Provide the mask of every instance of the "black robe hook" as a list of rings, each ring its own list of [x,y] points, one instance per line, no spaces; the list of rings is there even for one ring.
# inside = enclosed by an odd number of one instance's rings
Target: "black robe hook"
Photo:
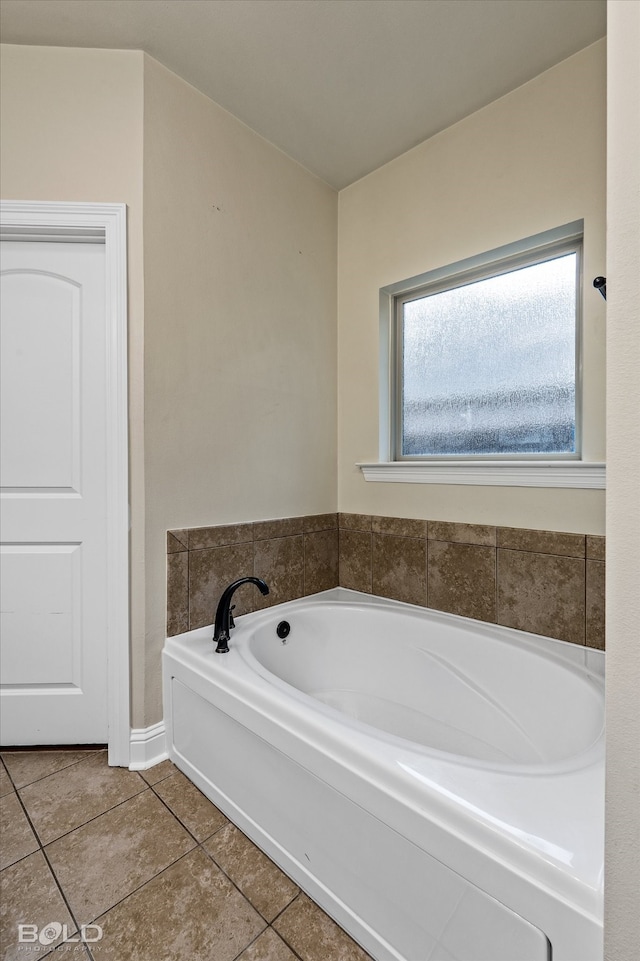
[[[594,288],[598,289],[606,302],[606,277],[599,276],[594,279],[593,284]]]

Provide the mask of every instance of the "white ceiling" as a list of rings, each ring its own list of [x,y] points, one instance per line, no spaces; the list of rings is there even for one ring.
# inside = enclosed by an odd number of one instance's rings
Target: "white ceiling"
[[[335,188],[340,189],[602,37],[606,31],[606,0],[1,0],[0,34],[5,43],[143,49]]]

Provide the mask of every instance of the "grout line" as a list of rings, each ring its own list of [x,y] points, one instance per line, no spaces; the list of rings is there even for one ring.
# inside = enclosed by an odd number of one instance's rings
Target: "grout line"
[[[30,827],[39,846],[39,850],[43,857],[56,886],[59,891],[65,905],[74,924],[74,934],[80,931],[80,927],[78,923],[74,912],[60,883],[49,859],[48,855],[25,805],[17,790],[16,795],[22,808]],[[61,945],[56,946],[50,953],[55,953],[53,952],[65,942],[61,942]],[[39,852],[31,852],[34,854]]]
[[[296,884],[298,888],[298,892],[285,907],[280,910],[274,917],[270,923],[271,926],[285,913],[292,904],[300,898],[300,896],[304,894],[312,900],[309,895],[307,895],[300,886]],[[321,910],[322,910],[319,905],[315,905]],[[279,934],[280,938],[283,936]],[[313,903],[316,904],[315,900]]]
[[[587,643],[587,568],[586,545],[586,534],[585,537],[585,547],[584,570],[584,606],[583,610],[584,616],[584,636],[583,643],[586,649]]]
[[[201,844],[181,821],[162,799],[154,792],[152,792],[163,804],[167,809],[171,815],[185,830],[190,836],[194,842],[194,846],[184,853],[176,858],[171,862],[163,868],[144,881],[135,888],[128,892],[126,895],[115,902],[90,921],[84,922],[88,924],[97,921],[97,919],[104,916],[130,897],[135,893],[139,891],[147,885],[151,881],[158,877],[181,860],[191,854],[199,847],[201,847]],[[47,863],[48,863],[60,890],[62,891],[62,888],[61,888],[54,870],[47,857]],[[113,810],[126,802],[127,801],[123,801],[113,807],[115,808],[110,808],[109,811]],[[135,798],[140,795],[134,795]],[[148,786],[150,790],[152,786]],[[45,853],[44,848],[43,849],[43,853]],[[105,814],[110,812],[104,812]],[[215,835],[211,835],[212,838]],[[127,799],[132,800],[133,798]],[[90,819],[95,820],[96,818]],[[65,900],[66,903],[66,897]]]
[[[425,607],[429,609],[429,543],[428,534],[425,534]]]
[[[221,872],[238,891],[242,896],[251,906],[264,921],[266,926],[271,926],[272,922],[269,921],[250,900],[238,885],[228,874],[222,865],[218,862],[213,854],[204,847],[205,843],[209,841],[218,834],[230,824],[238,831],[252,844],[260,851],[264,854],[258,846],[254,844],[248,836],[230,819],[221,810],[220,813],[226,818],[225,823],[221,825],[218,829],[204,839],[200,841],[195,836],[178,816],[160,796],[156,794],[160,801],[162,802],[169,812],[190,835],[196,843],[197,847],[201,849],[206,856],[212,861]],[[283,873],[298,888],[298,892],[288,903],[272,920],[274,920],[282,914],[282,913],[299,895],[301,890],[294,880],[288,876],[275,862],[270,862],[275,865],[275,867]],[[200,792],[203,798],[213,804],[205,795]],[[246,950],[248,945],[241,950]],[[265,929],[264,930],[259,933],[263,933]],[[190,854],[194,849],[191,850]]]
[[[188,832],[194,841],[195,845],[181,855],[180,855],[167,865],[163,868],[141,883],[136,887],[127,893],[126,895],[119,899],[99,914],[94,917],[89,921],[83,923],[88,924],[95,923],[99,918],[104,916],[114,909],[115,907],[119,905],[130,897],[135,893],[139,891],[147,885],[148,883],[156,878],[173,866],[185,857],[194,852],[200,845],[190,832]],[[61,891],[62,889],[52,866],[47,857],[47,862],[49,863],[50,869]],[[169,809],[169,813],[173,816],[173,817],[180,825],[184,827],[180,821],[174,813]],[[108,810],[112,810],[127,802],[123,802],[114,806],[115,807]],[[79,928],[76,921],[77,927],[79,931]],[[160,797],[159,799],[161,802],[162,800]],[[43,849],[43,853],[45,853],[44,848]],[[138,794],[133,797],[139,796]],[[164,807],[167,807],[166,803]],[[108,813],[107,811],[103,813]],[[94,957],[91,955],[92,959]]]
[[[94,918],[92,923],[96,922],[101,918],[105,917],[118,906],[140,891],[151,882],[173,867],[182,860],[194,852],[196,848],[195,846],[188,851],[178,857],[165,867],[139,885],[134,889],[121,898]]]
[[[63,834],[48,841],[42,844],[43,849],[56,842],[68,836],[86,825],[91,823],[104,815],[121,806],[134,798],[139,796],[144,793],[145,788],[150,787],[141,779],[145,786],[142,791],[137,792],[129,797],[116,803],[99,814],[91,817],[67,831]]]
[[[315,901],[300,888],[298,895],[294,898],[289,903],[273,920],[270,925],[276,934],[294,955],[295,958],[301,961],[306,961],[295,949],[286,938],[283,934],[273,927],[274,922],[278,920],[284,913],[291,906],[304,895],[311,900],[316,907],[321,911],[323,910]]]
[[[256,937],[255,941],[270,925],[270,923],[237,884],[209,851],[204,848],[204,842],[200,842],[199,846],[202,851],[213,863],[216,867],[243,898],[265,923],[265,927]],[[208,841],[222,830],[221,828],[205,840]],[[240,954],[249,946],[246,944]],[[235,827],[232,822],[228,822]]]
[[[191,629],[191,552],[188,548],[187,553],[187,627],[190,632]]]
[[[198,846],[201,846],[204,842],[209,840],[221,831],[227,824],[223,824],[204,839],[202,841],[198,839],[188,826],[184,822],[172,809],[169,805],[155,790],[155,785],[149,785],[150,789],[169,812],[191,837]],[[193,782],[187,778],[189,782],[202,796],[206,800],[212,804]],[[173,774],[160,780],[157,785],[163,784],[168,778],[173,776]],[[217,808],[228,823],[232,823],[221,810]],[[175,773],[179,773],[186,777],[177,767]]]
[[[304,961],[301,955],[296,952],[277,931],[271,924],[267,924],[267,926],[248,944],[238,953],[232,961],[239,961],[244,953],[262,937],[268,930],[272,930],[275,936],[279,938],[285,946],[289,949],[293,956],[298,961]]]
[[[239,952],[231,961],[238,961],[242,956],[251,946],[255,944],[258,939],[269,929],[269,924],[262,931],[257,934],[255,938],[242,948]]]
[[[498,549],[496,544],[494,551],[494,622],[496,625],[499,623],[498,602],[499,593],[498,584]]]
[[[299,894],[274,918],[270,927],[273,927],[273,922],[277,921],[287,909],[303,896],[305,897],[328,919],[351,941],[361,950],[370,961],[374,961],[361,945],[353,939],[349,933],[322,908],[318,905],[316,901],[301,888]],[[302,955],[298,953],[291,943],[287,940],[286,936],[275,928],[273,930],[299,961],[305,961]]]
[[[306,553],[307,549],[306,544],[306,535],[303,529],[302,536],[302,597],[306,597],[306,582],[307,578],[306,567]],[[304,522],[303,527],[304,529]]]
[[[18,788],[9,773],[8,766],[4,765],[10,778],[16,792],[22,790],[61,772],[66,771],[87,760],[89,757],[81,758],[50,773],[37,778],[22,785]],[[100,753],[106,750],[101,748],[87,753],[90,755]],[[23,752],[15,751],[5,753],[38,753],[35,751]]]

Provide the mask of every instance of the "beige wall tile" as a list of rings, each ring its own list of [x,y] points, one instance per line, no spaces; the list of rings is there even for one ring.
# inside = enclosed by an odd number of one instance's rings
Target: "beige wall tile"
[[[374,533],[385,534],[416,538],[426,538],[427,534],[427,521],[418,519],[372,516],[372,530]]]
[[[173,636],[189,630],[189,554],[187,551],[167,555],[167,636]]]
[[[497,546],[501,548],[519,551],[528,551],[542,554],[546,554],[579,557],[585,557],[585,535],[550,531],[498,527],[497,532]]]
[[[175,530],[173,531],[167,531],[167,553],[179,552],[188,550],[188,530]]]
[[[496,617],[496,575],[495,548],[485,546],[435,541],[428,541],[428,576],[427,599],[428,606],[435,609],[494,623]]]
[[[338,513],[326,513],[317,515],[310,515],[303,518],[303,531],[306,533],[330,529],[334,529],[338,527]]]
[[[213,623],[218,602],[223,591],[231,582],[241,577],[253,575],[253,542],[206,550],[190,550],[188,555],[189,559],[189,626],[191,630]],[[236,606],[236,614],[241,614],[254,609],[251,605],[253,597],[244,587],[236,592],[233,602]],[[257,590],[252,586],[251,591]]]
[[[255,540],[270,539],[296,535],[303,533],[303,523],[304,517],[294,517],[261,521],[253,523],[253,535]]]
[[[453,550],[454,546],[491,548],[554,557],[589,558],[603,563],[605,538],[599,536],[385,516],[344,513],[329,513],[241,524],[168,532],[168,635],[212,623],[221,591],[234,579],[254,573],[264,578],[270,586],[270,595],[264,599],[251,585],[240,589],[235,598],[237,615],[299,597],[340,586],[421,604],[426,593],[428,606],[490,621],[498,617],[493,597],[495,573],[491,572],[491,555]],[[587,613],[589,640],[595,646],[604,645],[602,607],[595,567]],[[516,603],[505,580],[502,598],[503,616],[519,620],[516,609],[524,611],[533,601]],[[419,547],[399,542],[428,538],[426,584],[423,590]],[[540,618],[529,611],[524,629],[547,634],[550,630],[536,628]],[[577,640],[580,628],[578,623],[571,629],[555,626]],[[531,581],[527,588],[528,595],[547,588]],[[190,544],[188,572],[184,566],[187,555],[183,545]],[[188,592],[188,620],[185,614],[185,588]],[[535,562],[531,577],[543,568]]]
[[[496,546],[496,528],[492,526],[434,521],[428,521],[428,538],[432,540],[455,543],[462,543],[483,546]]]
[[[338,528],[304,534],[304,594],[307,595],[330,589],[338,585],[339,566],[338,545]]]
[[[339,580],[340,586],[354,590],[371,593],[372,589],[372,534],[361,531],[341,529],[339,535]]]
[[[507,550],[498,550],[498,624],[581,644],[585,644],[585,560],[580,558]]]
[[[372,593],[378,595],[418,605],[427,606],[427,543],[425,538],[405,537],[373,533],[372,538]]]
[[[255,609],[285,602],[302,596],[304,581],[304,551],[303,535],[280,537],[254,542],[254,574],[265,580],[271,592],[264,598],[254,587],[255,601]]]
[[[606,549],[606,539],[604,536],[590,535],[586,535],[586,554],[587,558],[601,561],[605,561]]]
[[[338,513],[338,520],[339,528],[347,530],[372,531],[372,516],[364,514],[344,513]]]
[[[195,528],[187,530],[189,551],[196,550],[215,548],[249,542],[253,540],[253,526],[250,522],[241,524],[225,525],[201,528]]]
[[[605,561],[587,559],[586,564],[586,642],[587,646],[601,650],[605,649]]]

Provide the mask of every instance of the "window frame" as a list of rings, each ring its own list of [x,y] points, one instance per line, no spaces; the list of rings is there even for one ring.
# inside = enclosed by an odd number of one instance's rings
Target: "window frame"
[[[582,303],[583,275],[583,221],[578,221],[407,280],[381,290],[381,327],[387,326],[387,350],[381,350],[381,374],[383,361],[387,364],[386,403],[382,402],[384,391],[384,379],[381,384],[381,459],[392,465],[502,465],[506,467],[521,464],[582,462],[583,391],[582,374],[583,318]],[[406,303],[448,290],[453,290],[479,281],[552,260],[567,254],[576,254],[575,361],[575,452],[486,453],[478,454],[406,454],[402,453],[403,399],[402,367],[403,363],[403,307]]]

